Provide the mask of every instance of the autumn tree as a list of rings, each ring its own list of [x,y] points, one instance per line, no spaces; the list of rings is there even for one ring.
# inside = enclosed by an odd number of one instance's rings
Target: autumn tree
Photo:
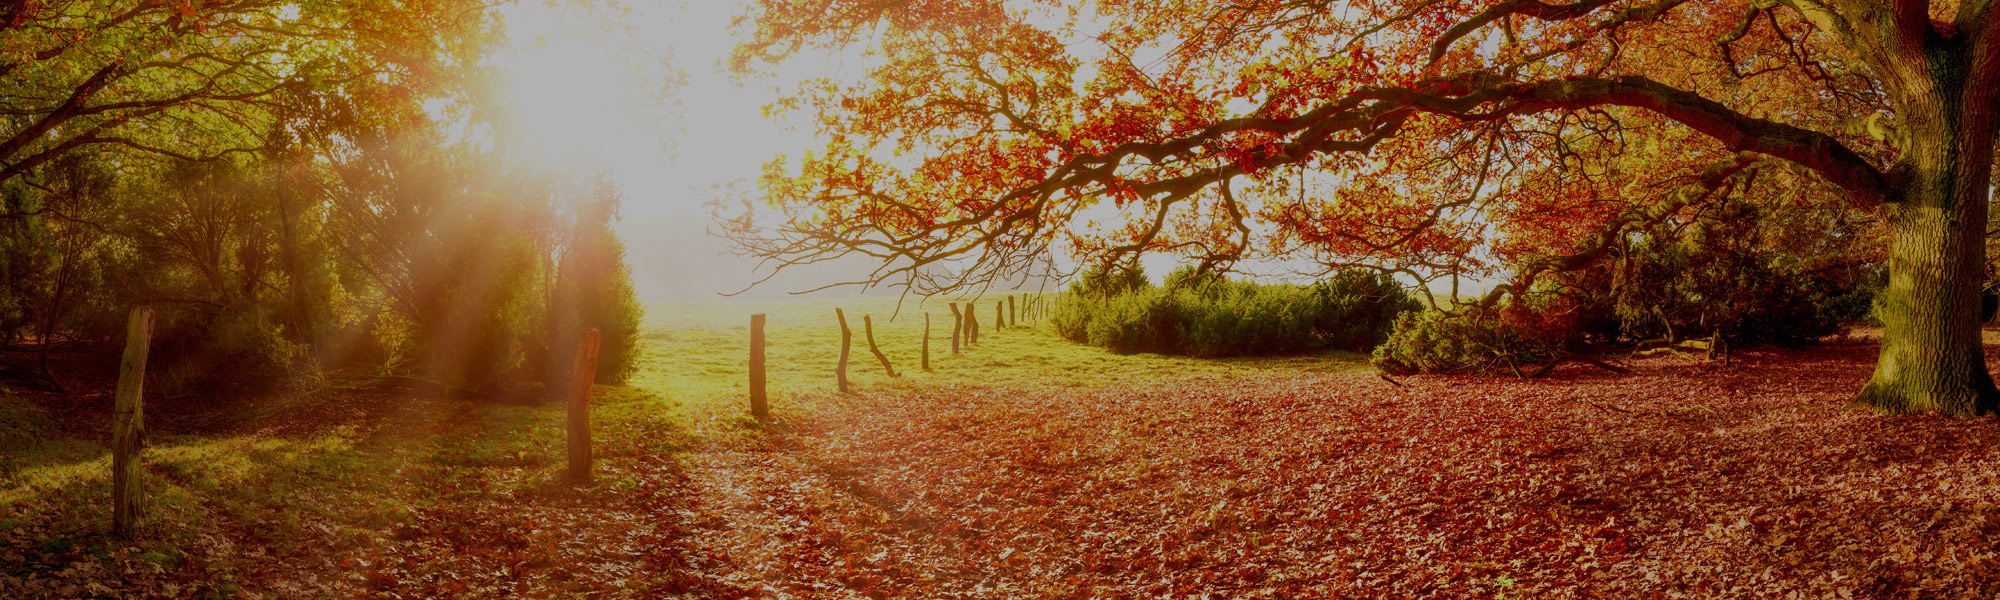
[[[933,292],[991,278],[1059,253],[1078,264],[1119,260],[1139,252],[1173,252],[1218,268],[1260,257],[1372,266],[1429,281],[1469,275],[1506,278],[1484,305],[1530,290],[1539,276],[1588,267],[1633,231],[1688,219],[1723,202],[1761,196],[1879,215],[1890,228],[1881,359],[1856,403],[1889,412],[1993,413],[2000,399],[1984,363],[1977,324],[2000,65],[2000,22],[1990,0],[1352,0],[1192,0],[1185,2],[1002,2],[998,0],[763,0],[754,10],[735,64],[747,73],[810,48],[861,48],[872,66],[859,81],[810,83],[786,103],[816,109],[825,149],[774,167],[764,189],[781,222],[747,216],[730,227],[745,248],[792,265],[851,253],[875,257],[886,267],[869,280]]]
[[[0,342],[32,333],[44,341],[62,336],[92,338],[100,312],[121,313],[135,303],[163,306],[159,346],[177,359],[208,354],[229,378],[269,374],[256,366],[310,357],[304,350],[350,346],[354,331],[322,331],[336,319],[352,322],[354,307],[334,280],[352,269],[331,257],[338,216],[332,211],[334,166],[352,155],[361,131],[422,115],[430,103],[466,96],[467,83],[480,80],[483,55],[501,38],[489,3],[472,0],[397,1],[233,0],[43,0],[0,4],[0,202]],[[162,370],[186,371],[170,361]]]
[[[271,126],[298,95],[329,90],[360,82],[373,85],[393,83],[417,92],[436,84],[441,65],[472,59],[487,40],[484,4],[459,0],[411,3],[382,0],[339,2],[280,0],[46,0],[10,3],[0,9],[0,182],[18,177],[43,164],[80,149],[113,148],[156,159],[204,161],[266,149]]]

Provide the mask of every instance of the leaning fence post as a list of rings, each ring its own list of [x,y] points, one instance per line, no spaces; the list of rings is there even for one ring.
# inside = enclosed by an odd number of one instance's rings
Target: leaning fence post
[[[951,335],[951,351],[952,355],[957,355],[960,351],[960,338],[964,328],[963,319],[957,303],[947,303],[954,317],[954,323]]]
[[[592,456],[589,423],[589,401],[597,365],[601,335],[598,329],[592,328],[584,332],[571,375],[571,391],[568,412],[568,455],[569,477],[572,482],[585,483],[590,481]]]
[[[851,332],[841,309],[836,308],[836,314],[841,330],[841,343],[839,357],[836,369],[838,388],[839,393],[848,393],[849,388],[846,374],[851,340]]]
[[[872,315],[864,315],[864,326],[866,338],[870,347],[871,352],[883,366],[887,374],[891,377],[897,376],[889,360],[884,353],[879,350],[872,332]]]
[[[766,393],[765,358],[765,337],[764,332],[766,317],[763,313],[751,314],[749,370],[750,411],[753,417],[760,421],[769,421],[769,412]]]
[[[922,342],[921,359],[921,369],[926,372],[931,371],[930,363],[929,342],[929,338],[931,327],[931,321],[929,313],[924,312],[925,324]]]
[[[143,498],[141,450],[144,438],[143,413],[143,385],[154,313],[149,307],[139,306],[132,311],[128,320],[127,344],[123,354],[115,393],[112,440],[113,459],[112,464],[114,505],[113,530],[118,537],[129,538],[136,534]]]

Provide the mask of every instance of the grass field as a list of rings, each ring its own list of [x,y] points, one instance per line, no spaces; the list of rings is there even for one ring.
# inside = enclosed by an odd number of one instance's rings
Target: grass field
[[[980,344],[963,346],[960,355],[951,355],[951,311],[939,299],[927,304],[883,298],[757,303],[693,303],[656,306],[648,313],[649,349],[632,386],[661,393],[706,416],[740,410],[746,396],[750,314],[766,313],[768,389],[778,407],[806,402],[834,391],[840,339],[836,307],[846,312],[853,338],[848,367],[850,382],[864,389],[962,385],[1093,387],[1168,375],[1241,373],[1277,370],[1350,369],[1362,363],[1361,355],[1337,352],[1303,357],[1210,360],[1149,354],[1119,355],[1090,346],[1065,343],[1035,323],[1020,323],[1020,328],[995,331],[992,299],[979,302]],[[862,317],[874,317],[876,342],[902,378],[889,378],[868,349]],[[931,373],[919,370],[926,312],[931,320]]]

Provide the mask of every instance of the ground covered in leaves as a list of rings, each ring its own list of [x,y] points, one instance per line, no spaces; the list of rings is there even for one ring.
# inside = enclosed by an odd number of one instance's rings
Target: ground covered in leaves
[[[106,463],[90,418],[64,420],[58,398],[17,394],[0,406],[0,441],[22,450],[0,460],[0,597],[699,597],[846,598],[1383,597],[1664,597],[1951,598],[2000,596],[2000,430],[1991,419],[1875,416],[1843,406],[1872,367],[1875,344],[1865,337],[1796,350],[1746,350],[1727,368],[1667,356],[1630,362],[1630,376],[1571,366],[1544,380],[1444,376],[1384,380],[1352,357],[1198,363],[1078,352],[1045,333],[1017,330],[898,380],[857,371],[858,394],[836,395],[794,381],[769,427],[741,419],[726,388],[708,405],[673,400],[666,377],[598,391],[599,472],[590,486],[564,484],[558,406],[505,406],[368,382],[339,382],[262,415],[228,422],[179,415],[167,405],[147,465],[156,482],[146,536],[127,543],[102,534]],[[707,369],[668,342],[655,355]],[[22,446],[32,435],[70,441]],[[40,411],[43,430],[21,427]]]
[[[1365,370],[1153,378],[1093,389],[918,388],[862,394],[800,418],[783,433],[696,456],[694,472],[727,521],[705,537],[737,567],[732,581],[774,595],[804,597],[1656,597],[1955,598],[1999,595],[2000,431],[1991,420],[1875,416],[1843,407],[1872,365],[1874,345],[1863,340],[1795,351],[1746,351],[1732,368],[1693,366],[1673,357],[1636,362],[1632,376],[1569,369],[1547,380],[1420,376],[1392,384]]]

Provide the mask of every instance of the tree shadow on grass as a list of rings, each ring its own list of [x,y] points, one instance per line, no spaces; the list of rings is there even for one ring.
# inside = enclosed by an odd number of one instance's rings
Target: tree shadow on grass
[[[22,559],[0,563],[0,597],[45,595],[93,581],[117,594],[144,596],[171,584],[186,590],[219,590],[227,586],[283,596],[350,596],[369,590],[427,597],[514,595],[557,597],[608,589],[709,590],[699,572],[662,565],[705,564],[673,545],[692,497],[668,441],[682,434],[675,422],[642,418],[644,399],[613,389],[598,424],[599,474],[593,486],[571,487],[564,480],[561,406],[499,406],[461,399],[397,396],[351,399],[323,416],[330,426],[306,429],[265,422],[230,434],[167,436],[147,450],[148,513],[139,539],[129,544],[103,537],[109,500],[108,469],[82,463],[67,477],[9,491],[23,498],[0,517],[16,529],[0,539],[0,557],[16,551]],[[132,558],[148,552],[172,557],[172,569],[146,568]],[[88,563],[116,577],[93,577],[58,566]]]

